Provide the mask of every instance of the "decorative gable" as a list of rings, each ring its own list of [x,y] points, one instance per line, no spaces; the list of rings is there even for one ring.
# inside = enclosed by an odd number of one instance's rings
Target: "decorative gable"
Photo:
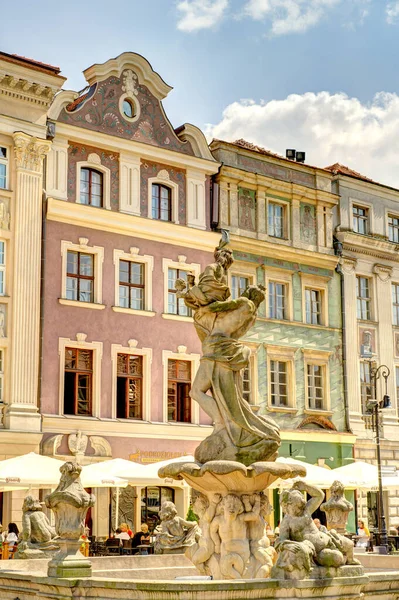
[[[191,155],[195,155],[190,141],[181,141],[172,127],[164,112],[161,101],[171,89],[152,69],[148,62],[141,56],[131,53],[126,53],[115,59],[108,61],[102,65],[94,65],[84,72],[89,85],[80,96],[62,108],[57,121],[115,136],[161,147]]]

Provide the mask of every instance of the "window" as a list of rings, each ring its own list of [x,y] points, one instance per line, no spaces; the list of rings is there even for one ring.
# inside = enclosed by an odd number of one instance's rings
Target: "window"
[[[389,241],[396,242],[394,243],[399,243],[399,217],[388,215],[388,235]]]
[[[151,532],[155,529],[155,526],[160,522],[159,513],[163,502],[168,501],[175,502],[175,490],[172,488],[155,486],[157,487],[146,487],[141,490],[141,523],[147,523]]]
[[[4,350],[0,348],[0,402],[4,402]]]
[[[145,290],[144,279],[145,265],[142,263],[131,262],[133,261],[119,260],[119,306],[121,307],[139,310],[144,310],[145,306]]]
[[[308,408],[312,410],[324,410],[325,406],[324,403],[324,381],[323,366],[315,364],[307,364],[307,381],[308,403]]]
[[[66,292],[66,299],[84,302],[94,303],[94,258],[93,254],[87,254],[82,252],[68,251],[67,254]]]
[[[353,231],[364,235],[368,234],[368,209],[359,206],[353,205]]]
[[[363,415],[367,410],[367,403],[372,397],[371,375],[370,362],[360,362],[360,384],[361,404],[361,408]]]
[[[125,98],[123,101],[122,106],[123,113],[127,118],[132,119],[136,116],[136,111],[135,104],[133,100],[129,98]]]
[[[7,169],[8,165],[7,152],[7,148],[3,147],[0,146],[0,189],[7,189]]]
[[[320,290],[305,288],[305,303],[306,323],[316,325],[321,325],[321,294]]]
[[[92,388],[93,366],[93,351],[85,349],[71,348],[66,347],[65,350],[64,391],[64,414],[90,416],[92,415]]]
[[[143,390],[143,357],[131,354],[117,354],[117,418],[128,419],[128,418],[137,419],[142,419],[143,409],[142,410]]]
[[[159,184],[154,183],[152,186],[152,218],[164,221],[172,221],[172,209],[171,190],[169,187]]]
[[[251,366],[249,362],[248,364],[244,369],[243,368],[241,373],[243,378],[243,397],[250,405],[251,403],[251,398],[252,394],[251,385]]]
[[[168,421],[182,422],[187,423],[191,422],[191,399],[189,394],[191,387],[191,361],[168,359]]]
[[[82,204],[94,206],[98,207],[102,207],[103,203],[103,174],[97,170],[85,167],[80,169],[80,203]]]
[[[273,281],[269,281],[268,286],[268,317],[271,319],[278,319],[283,320],[287,318],[286,302],[287,294],[287,290],[285,284]]]
[[[369,279],[365,277],[357,276],[357,318],[363,320],[370,320],[370,307],[371,301],[369,287]]]
[[[271,360],[270,363],[271,391],[271,406],[277,406],[288,407],[288,391],[287,368],[287,364],[288,363],[276,360]]]
[[[238,299],[247,288],[250,284],[249,278],[237,275],[232,275],[231,280],[231,297],[234,299]]]
[[[392,284],[392,294],[393,316],[393,324],[395,325],[399,325],[399,284]]]
[[[284,238],[285,236],[284,226],[285,212],[285,206],[277,203],[272,202],[268,202],[268,235],[278,238]]]
[[[6,268],[5,259],[6,261],[5,252],[5,243],[4,241],[0,241],[0,294],[1,296],[5,295],[5,279],[6,271],[5,273]]]
[[[176,279],[182,279],[187,281],[187,276],[188,272],[184,270],[172,268],[168,268],[168,313],[183,316],[191,316],[192,312],[184,303],[184,298],[177,298],[177,291],[175,288]]]

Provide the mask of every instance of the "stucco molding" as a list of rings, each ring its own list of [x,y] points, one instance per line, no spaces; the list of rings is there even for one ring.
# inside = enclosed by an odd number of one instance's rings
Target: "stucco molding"
[[[68,105],[78,98],[79,93],[71,90],[61,90],[55,97],[49,109],[48,114],[48,118],[55,121],[57,120],[62,110]]]
[[[87,246],[89,240],[86,238],[79,238],[79,244],[74,243],[66,240],[61,240],[62,273],[61,292],[60,303],[64,304],[73,302],[80,307],[86,305],[90,305],[91,308],[96,308],[100,309],[104,308],[102,301],[102,284],[103,272],[104,248],[99,246]],[[67,299],[66,294],[67,264],[67,257],[68,251],[82,252],[94,255],[94,303],[89,303]]]
[[[375,264],[373,267],[373,273],[377,275],[380,281],[384,282],[388,282],[391,279],[393,270],[392,266],[380,264]]]
[[[115,268],[115,306],[112,308],[120,308],[124,310],[133,311],[134,309],[120,306],[119,288],[120,280],[119,276],[120,266],[120,261],[123,260],[131,262],[143,264],[144,266],[144,311],[152,316],[153,316],[152,309],[153,287],[152,281],[153,277],[154,257],[149,255],[139,255],[139,248],[131,247],[130,249],[130,253],[127,253],[122,250],[114,249],[113,256],[113,260]],[[140,314],[141,311],[136,309],[134,314]]]
[[[85,168],[93,169],[103,174],[102,197],[102,207],[111,211],[110,186],[111,172],[109,168],[103,165],[102,165],[100,156],[95,153],[89,153],[87,161],[80,161],[76,163],[76,203],[82,204],[80,192],[81,184],[81,170]]]
[[[353,257],[346,256],[342,256],[339,261],[339,263],[341,266],[344,273],[349,274],[353,273],[356,271],[357,261],[358,263],[357,258]]]
[[[163,185],[167,187],[171,190],[171,210],[172,214],[171,221],[175,224],[179,224],[179,186],[177,183],[170,180],[169,173],[165,169],[161,169],[155,177],[149,178],[147,179],[148,191],[147,201],[148,203],[148,218],[155,220],[159,219],[153,219],[152,214],[152,185],[155,184]]]
[[[16,132],[13,137],[14,139],[14,152],[16,169],[34,172],[41,174],[43,159],[49,151],[51,147],[51,142],[44,140],[40,140],[21,132]]]
[[[193,149],[195,156],[208,160],[213,161],[218,165],[215,159],[211,153],[205,137],[202,131],[198,128],[191,124],[187,123],[175,131],[179,137],[183,142],[188,141]]]

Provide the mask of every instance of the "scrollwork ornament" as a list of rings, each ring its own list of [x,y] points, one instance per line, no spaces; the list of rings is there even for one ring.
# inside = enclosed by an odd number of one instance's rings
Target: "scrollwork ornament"
[[[138,95],[138,91],[136,87],[138,83],[138,79],[137,75],[134,71],[130,69],[126,69],[123,73],[123,83],[122,90],[127,94],[131,96]]]
[[[50,148],[50,143],[18,132],[14,137],[14,150],[17,169],[23,169],[36,172],[40,172],[42,167],[42,162],[45,156],[48,152]]]
[[[357,259],[353,257],[341,257],[339,261],[340,266],[341,265],[343,273],[349,274],[354,272],[356,268],[357,263]]]
[[[375,264],[373,268],[373,271],[378,277],[382,282],[387,282],[391,279],[392,273],[392,269],[393,268],[388,265]]]

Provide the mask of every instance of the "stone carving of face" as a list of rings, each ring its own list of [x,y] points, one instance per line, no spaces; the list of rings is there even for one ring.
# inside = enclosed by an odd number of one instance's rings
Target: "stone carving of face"
[[[231,250],[224,248],[220,249],[216,249],[214,255],[215,261],[218,263],[226,270],[230,268],[234,261],[233,256],[233,254]]]
[[[306,504],[305,498],[300,491],[296,490],[291,490],[284,493],[282,500],[282,505],[284,513],[285,512],[290,516],[300,516],[303,514]]]
[[[222,506],[225,513],[227,513],[232,516],[237,516],[242,513],[244,509],[241,501],[238,497],[233,494],[229,494],[225,496],[222,502]]]

